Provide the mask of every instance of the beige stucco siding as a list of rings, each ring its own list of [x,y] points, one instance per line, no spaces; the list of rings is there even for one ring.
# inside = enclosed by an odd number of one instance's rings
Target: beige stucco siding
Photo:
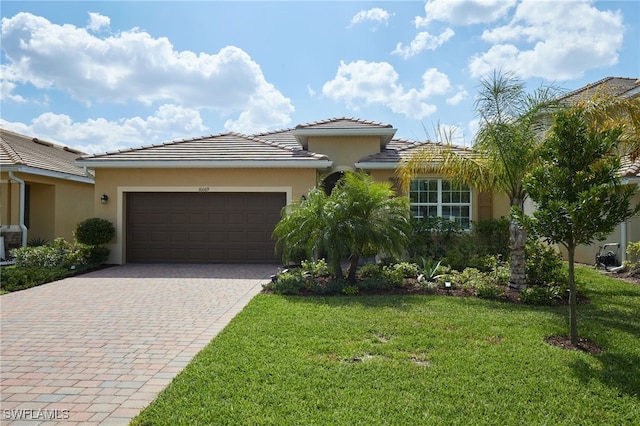
[[[96,169],[95,206],[96,216],[112,221],[116,227],[116,238],[109,246],[111,252],[109,263],[121,264],[126,262],[125,256],[126,208],[126,192],[285,192],[287,197],[287,204],[299,199],[316,185],[316,169],[169,169],[165,169]],[[109,200],[105,205],[99,201],[102,194],[108,195]]]
[[[79,222],[93,216],[94,200],[93,184],[58,178],[17,172],[15,176],[25,181],[29,188],[29,228],[27,234],[27,240],[40,238],[51,242],[56,238],[61,237],[73,242],[73,234]],[[2,226],[15,229],[19,229],[20,185],[14,182],[9,182],[8,173],[2,173],[0,190],[1,194],[0,199],[2,204],[0,207]]]
[[[341,171],[354,170],[354,164],[367,156],[380,152],[380,138],[376,136],[354,136],[344,137],[329,136],[325,137],[309,137],[308,142],[308,151],[326,155],[334,162],[332,171]]]

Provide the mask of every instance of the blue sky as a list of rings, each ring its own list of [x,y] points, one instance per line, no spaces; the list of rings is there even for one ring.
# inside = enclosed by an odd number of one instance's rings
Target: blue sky
[[[398,129],[396,136],[416,140],[425,140],[437,125],[455,128],[459,143],[471,144],[476,128],[474,101],[480,79],[497,69],[516,72],[531,89],[552,83],[570,91],[609,76],[640,77],[640,1],[522,0],[335,1],[197,1],[193,2],[149,1],[134,2],[38,1],[2,1],[1,102],[0,127],[94,153],[231,131],[249,134],[334,117],[348,116],[388,123]]]

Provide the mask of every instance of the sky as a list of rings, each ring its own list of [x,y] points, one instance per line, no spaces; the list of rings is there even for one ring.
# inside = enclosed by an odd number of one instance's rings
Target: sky
[[[337,117],[353,117],[393,125],[397,137],[419,141],[435,138],[435,128],[455,129],[456,143],[471,145],[478,123],[473,104],[482,79],[490,78],[495,71],[516,73],[530,91],[549,84],[570,91],[609,76],[640,78],[640,1],[542,0],[322,1],[1,1],[0,127],[64,145],[90,154],[227,132],[251,134]]]

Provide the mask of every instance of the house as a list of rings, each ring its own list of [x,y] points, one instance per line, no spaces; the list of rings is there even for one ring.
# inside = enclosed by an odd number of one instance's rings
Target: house
[[[45,240],[50,242],[59,237],[63,237],[69,241],[73,240],[73,232],[79,222],[93,215],[94,205],[93,196],[94,178],[83,168],[75,165],[76,158],[83,153],[39,139],[0,129],[0,228],[3,244],[0,248],[5,256],[10,249],[26,245],[31,240]]]
[[[560,98],[560,103],[571,104],[583,100],[588,100],[601,90],[615,97],[632,98],[640,100],[640,79],[636,78],[608,77],[568,93]],[[623,262],[626,258],[626,248],[628,243],[640,241],[640,216],[636,215],[619,225],[613,233],[607,237],[603,243],[619,243],[620,247],[617,254],[618,260]],[[628,157],[623,157],[620,174],[624,182],[639,185],[640,181],[640,158],[633,161]],[[593,264],[601,242],[590,246],[577,246],[576,251],[576,261],[582,263]],[[632,205],[640,203],[640,190],[632,200]]]
[[[394,138],[396,131],[391,125],[358,119],[341,117],[303,124],[292,128],[250,135],[225,133],[94,155],[85,155],[77,160],[76,165],[94,170],[96,198],[94,215],[114,222],[117,238],[110,244],[111,256],[108,262],[118,264],[138,262],[247,263],[276,262],[280,260],[274,252],[273,230],[280,218],[283,207],[300,199],[319,183],[328,192],[344,172],[362,170],[368,172],[378,181],[396,182],[395,167],[423,143]],[[415,215],[443,215],[467,227],[471,221],[508,214],[508,203],[469,188],[451,186],[450,182],[434,176],[424,176],[412,183],[409,195]]]

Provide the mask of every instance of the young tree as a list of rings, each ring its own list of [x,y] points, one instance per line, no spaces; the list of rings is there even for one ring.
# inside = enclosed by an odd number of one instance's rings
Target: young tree
[[[542,162],[524,179],[524,188],[538,208],[529,219],[518,212],[527,229],[542,237],[549,243],[563,245],[568,252],[570,304],[570,337],[573,345],[578,344],[576,287],[574,269],[575,250],[578,245],[589,244],[606,236],[620,223],[637,212],[639,207],[631,208],[630,201],[636,190],[635,185],[622,184],[619,174],[621,162],[619,156],[621,129],[613,128],[598,131],[590,128],[584,108],[576,107],[557,112],[552,130],[545,141],[541,154]]]
[[[553,105],[558,91],[552,87],[541,87],[530,94],[526,92],[524,83],[511,73],[494,73],[492,78],[483,79],[476,105],[480,125],[474,141],[473,151],[463,150],[453,145],[449,134],[444,136],[445,144],[429,144],[414,154],[398,171],[404,184],[408,184],[418,174],[435,173],[473,187],[481,191],[502,193],[508,196],[510,205],[522,209],[527,196],[523,183],[524,177],[538,161],[540,146],[542,142],[541,114]],[[513,217],[510,224],[510,251],[511,264],[510,286],[519,289],[526,287],[525,254],[526,231]]]
[[[295,256],[303,252],[307,259],[315,258],[326,252],[328,262],[337,278],[342,278],[341,260],[349,258],[350,262],[348,281],[354,282],[360,257],[374,255],[381,252],[391,255],[401,253],[407,242],[409,209],[407,197],[396,197],[390,183],[375,182],[370,176],[363,173],[346,173],[328,197],[319,189],[312,190],[306,199],[301,202],[283,209],[283,217],[274,230],[274,235],[277,240],[276,247],[281,250],[285,261],[294,260]]]

